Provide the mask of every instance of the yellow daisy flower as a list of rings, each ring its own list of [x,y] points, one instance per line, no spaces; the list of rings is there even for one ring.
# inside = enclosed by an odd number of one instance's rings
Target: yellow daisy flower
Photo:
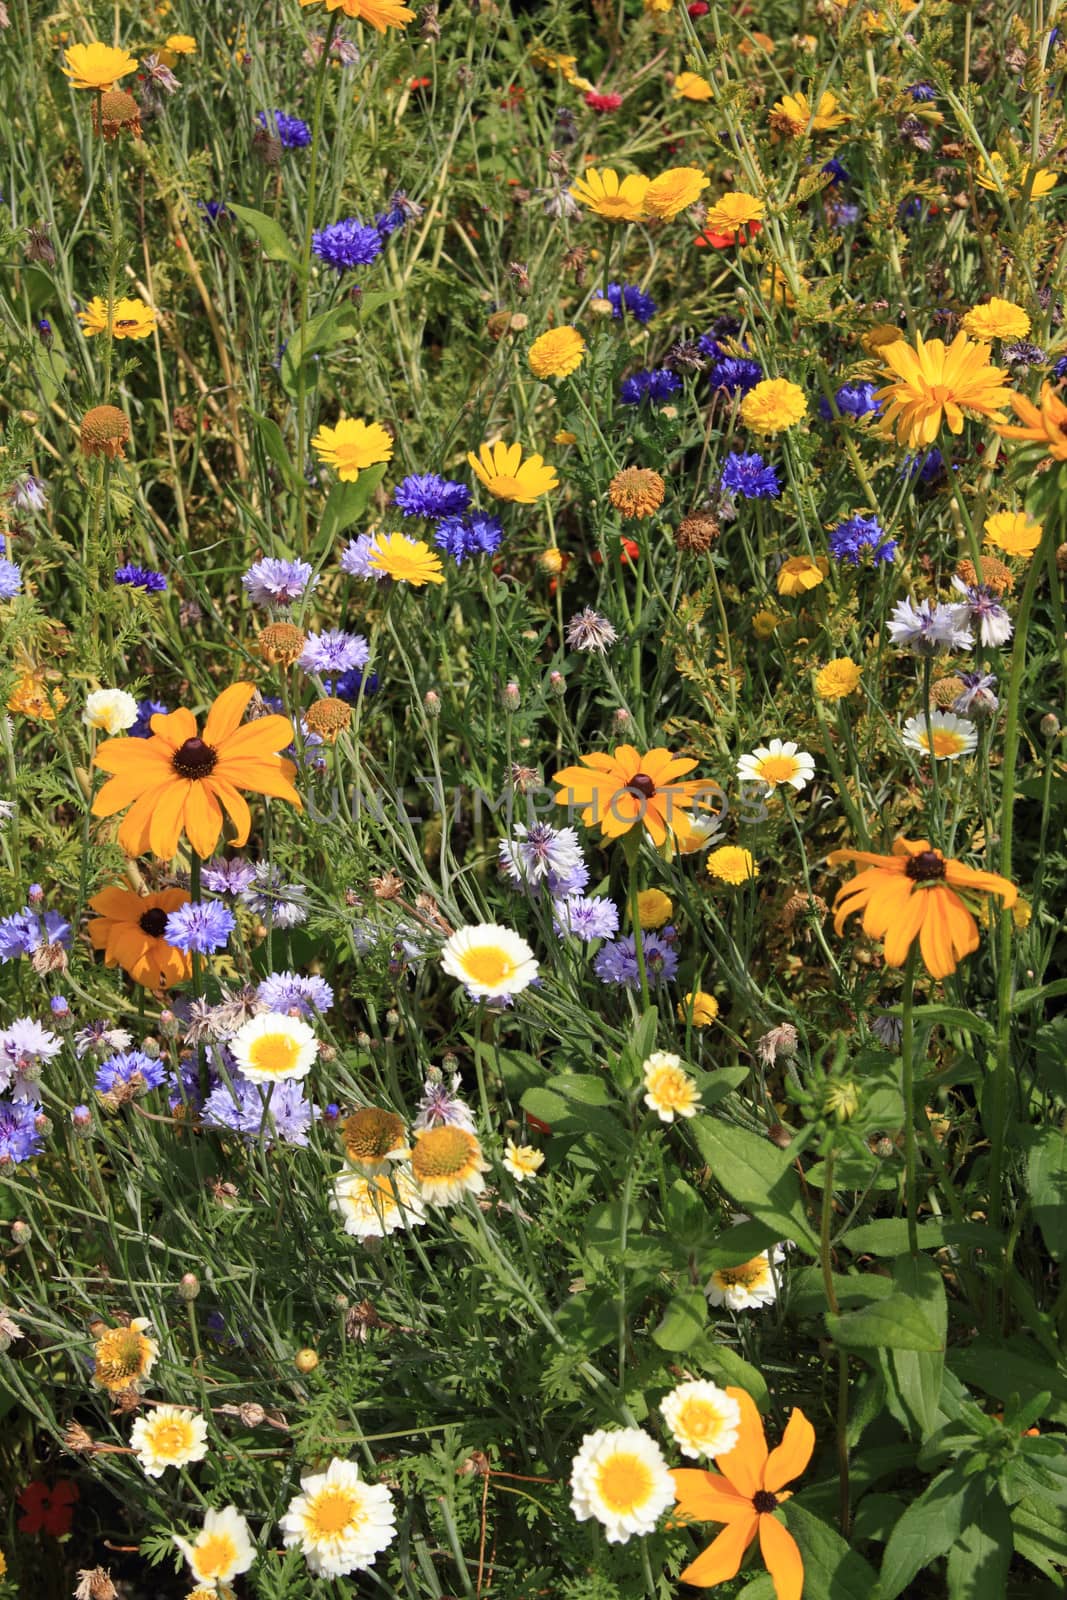
[[[150,337],[156,327],[156,313],[139,298],[121,298],[112,305],[112,316],[109,320],[107,303],[103,297],[96,296],[89,303],[85,311],[78,313],[78,320],[82,323],[85,336],[90,337],[109,330],[114,340],[133,339],[138,340]]]
[[[394,442],[384,427],[376,422],[368,423],[360,419],[341,418],[335,427],[321,426],[310,442],[319,459],[336,468],[341,482],[357,482],[360,471],[373,465],[389,461],[393,454]]]
[[[829,701],[842,699],[853,693],[861,681],[862,670],[858,664],[848,657],[833,659],[817,673],[815,680],[815,691],[821,699]]]
[[[589,167],[571,186],[569,193],[585,207],[607,220],[628,222],[639,221],[644,215],[644,202],[649,183],[648,178],[637,174],[620,177],[614,169]]]
[[[750,851],[740,846],[723,846],[709,853],[706,863],[706,868],[710,876],[730,885],[739,885],[757,877],[759,869]]]
[[[697,202],[704,188],[708,188],[710,180],[700,169],[692,167],[678,167],[668,169],[660,174],[649,183],[644,196],[644,209],[647,216],[665,221],[671,220]]]
[[[527,355],[528,365],[535,376],[541,379],[566,377],[576,371],[581,364],[586,349],[585,340],[579,331],[571,325],[548,330],[533,341]]]
[[[674,97],[697,102],[705,102],[711,100],[713,96],[712,84],[704,77],[689,70],[677,74],[674,85]]]
[[[983,525],[986,536],[985,543],[999,549],[1008,555],[1030,557],[1039,546],[1043,532],[1043,523],[1030,521],[1025,512],[1002,511],[994,514],[985,520]]]
[[[1031,327],[1031,319],[1022,307],[1013,302],[994,296],[986,302],[975,306],[964,315],[960,325],[963,331],[972,337],[980,340],[1025,338]]]
[[[373,570],[391,578],[396,582],[403,582],[420,589],[428,583],[441,584],[445,582],[440,556],[423,541],[418,541],[398,532],[387,535],[379,535],[374,539],[367,565]]]
[[[784,431],[798,422],[807,414],[808,406],[803,389],[785,378],[762,379],[743,399],[740,410],[743,422],[755,432],[770,435]]]
[[[953,434],[961,434],[966,414],[999,421],[1000,409],[1011,400],[1011,391],[1002,385],[1008,370],[989,365],[990,346],[983,342],[973,343],[961,330],[948,347],[939,338],[926,341],[918,334],[914,350],[903,338],[885,345],[879,353],[884,366],[883,376],[891,380],[876,392],[876,399],[890,401],[881,426],[889,434],[895,426],[898,442],[913,449],[931,445],[945,422]]]
[[[450,1124],[418,1131],[412,1157],[412,1173],[422,1198],[431,1205],[445,1207],[460,1203],[467,1193],[481,1194],[485,1187],[484,1172],[488,1170],[477,1135]]]
[[[523,460],[522,445],[499,442],[481,444],[477,457],[472,451],[467,454],[468,463],[487,491],[496,498],[521,504],[530,504],[558,487],[558,477],[554,468],[546,464],[540,454],[531,454]]]
[[[125,50],[94,41],[88,44],[74,44],[66,50],[67,65],[61,68],[74,88],[98,92],[112,89],[119,79],[137,70],[138,61]]]

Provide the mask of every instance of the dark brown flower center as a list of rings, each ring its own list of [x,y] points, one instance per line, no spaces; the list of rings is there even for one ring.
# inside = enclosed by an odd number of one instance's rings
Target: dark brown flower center
[[[767,1514],[774,1511],[778,1503],[776,1496],[772,1492],[762,1489],[753,1494],[752,1503],[755,1512],[762,1514]]]
[[[143,913],[139,919],[139,927],[151,938],[159,938],[163,936],[167,920],[167,913],[160,908],[154,907]]]
[[[942,856],[936,851],[926,850],[910,858],[905,868],[906,876],[921,883],[945,878],[946,865]]]
[[[197,736],[186,740],[175,753],[172,759],[172,765],[175,771],[180,777],[190,780],[201,780],[207,777],[215,767],[218,759],[215,750]]]
[[[645,799],[651,799],[657,791],[654,781],[647,775],[639,772],[630,780],[626,791],[638,795]]]

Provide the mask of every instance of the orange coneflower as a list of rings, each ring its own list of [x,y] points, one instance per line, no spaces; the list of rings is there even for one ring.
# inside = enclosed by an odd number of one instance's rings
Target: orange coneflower
[[[698,791],[705,787],[701,780],[674,781],[697,766],[695,760],[677,757],[661,746],[643,754],[631,745],[620,745],[610,754],[596,752],[580,758],[581,764],[558,771],[552,781],[561,787],[556,799],[558,804],[577,807],[587,827],[598,823],[605,838],[619,837],[641,823],[658,846],[664,844],[668,831],[689,836],[690,822],[687,811]]]
[[[751,1397],[741,1388],[727,1387],[724,1393],[740,1406],[739,1435],[733,1449],[715,1458],[718,1471],[686,1468],[672,1470],[678,1504],[672,1518],[726,1523],[711,1545],[680,1574],[682,1581],[700,1587],[712,1587],[735,1577],[746,1550],[758,1534],[761,1552],[779,1600],[800,1600],[804,1579],[803,1562],[795,1540],[773,1513],[779,1504],[792,1496],[785,1486],[807,1468],[816,1437],[812,1425],[799,1409],[792,1410],[779,1446],[769,1453],[762,1421]]]
[[[968,867],[934,849],[926,839],[910,841],[901,837],[896,840],[889,856],[849,849],[833,851],[828,862],[857,861],[866,868],[840,890],[834,902],[835,930],[839,935],[849,914],[862,910],[864,933],[883,942],[884,957],[888,966],[902,967],[916,939],[927,971],[937,980],[955,971],[959,961],[979,947],[979,935],[975,916],[960,892],[999,895],[1005,908],[1015,905],[1018,889],[1002,876]]]
[[[191,976],[192,964],[190,955],[167,942],[164,936],[168,915],[190,901],[190,895],[183,889],[174,888],[144,897],[133,890],[116,885],[105,889],[90,899],[89,906],[98,915],[89,921],[87,928],[94,949],[103,951],[107,967],[121,966],[135,982],[154,990],[185,982]]]
[[[221,693],[210,708],[201,737],[193,713],[186,709],[152,717],[150,739],[112,738],[96,754],[95,765],[114,775],[95,798],[92,814],[104,818],[131,807],[118,831],[118,843],[132,856],[149,850],[165,860],[174,857],[183,830],[197,854],[210,857],[221,835],[224,809],[236,826],[235,845],[244,845],[251,829],[251,816],[240,790],[286,799],[300,808],[301,800],[291,783],[296,767],[277,753],[291,743],[295,733],[288,717],[267,715],[242,726],[241,719],[255,690],[250,683],[236,683]]]

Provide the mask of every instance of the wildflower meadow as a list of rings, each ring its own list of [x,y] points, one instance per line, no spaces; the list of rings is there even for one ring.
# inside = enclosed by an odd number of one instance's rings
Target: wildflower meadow
[[[1067,761],[1067,132],[1061,0],[265,0],[0,2],[0,1596],[53,1600],[685,1600],[1042,1600],[1067,1584]]]

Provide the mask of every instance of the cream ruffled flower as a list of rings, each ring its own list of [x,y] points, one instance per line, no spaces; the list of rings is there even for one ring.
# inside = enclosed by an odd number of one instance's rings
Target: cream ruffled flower
[[[710,1380],[690,1380],[680,1384],[667,1395],[659,1405],[670,1434],[684,1456],[696,1459],[703,1457],[711,1459],[730,1452],[738,1440],[741,1418],[739,1403]]]
[[[135,1420],[130,1435],[131,1446],[145,1473],[152,1478],[160,1478],[168,1466],[183,1467],[203,1459],[207,1453],[207,1424],[202,1416],[181,1407],[160,1404]]]
[[[391,1494],[386,1486],[361,1481],[358,1464],[334,1458],[324,1473],[301,1477],[301,1493],[293,1498],[280,1524],[286,1548],[300,1547],[312,1572],[324,1578],[337,1578],[371,1567],[377,1555],[395,1539],[395,1510]]]
[[[659,1446],[649,1435],[637,1428],[598,1430],[585,1436],[573,1464],[570,1481],[572,1511],[579,1522],[594,1518],[604,1527],[608,1543],[624,1544],[634,1535],[643,1535],[654,1531],[661,1516],[675,1501],[674,1483]]]

